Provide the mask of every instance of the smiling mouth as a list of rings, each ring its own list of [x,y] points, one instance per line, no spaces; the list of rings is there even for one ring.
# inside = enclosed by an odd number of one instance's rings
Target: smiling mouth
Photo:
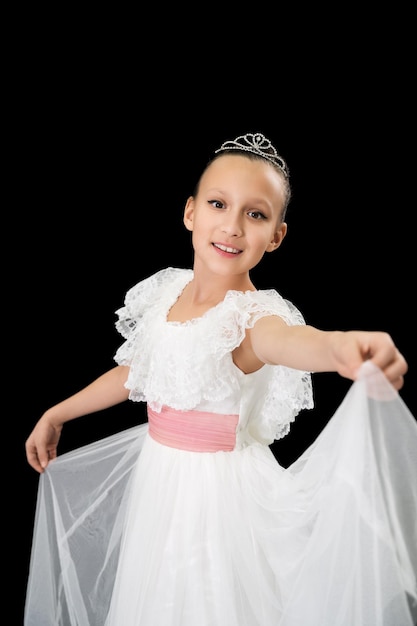
[[[220,244],[214,243],[213,242],[213,246],[225,252],[233,254],[240,254],[242,251],[238,249],[230,247],[225,246]]]

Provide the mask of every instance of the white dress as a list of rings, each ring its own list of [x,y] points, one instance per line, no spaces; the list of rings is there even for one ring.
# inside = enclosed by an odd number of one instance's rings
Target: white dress
[[[25,613],[25,626],[413,626],[417,611],[417,423],[402,400],[376,367],[366,362],[341,405],[310,448],[286,470],[279,465],[268,445],[286,434],[299,411],[314,407],[310,373],[277,366],[266,366],[246,376],[233,364],[231,351],[241,343],[245,333],[262,315],[280,315],[289,325],[305,324],[301,313],[274,290],[251,292],[229,291],[223,301],[200,318],[183,323],[166,321],[168,312],[193,275],[191,270],[167,268],[139,283],[128,292],[116,324],[125,340],[115,355],[116,363],[131,366],[127,383],[132,401],[144,401],[156,416],[169,407],[175,411],[238,416],[233,449],[204,453],[165,445],[151,437],[146,423],[57,457],[40,477]]]

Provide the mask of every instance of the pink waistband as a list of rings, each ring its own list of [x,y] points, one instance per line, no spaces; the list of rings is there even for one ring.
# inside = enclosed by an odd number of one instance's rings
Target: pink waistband
[[[230,451],[234,449],[236,437],[236,428],[238,421],[238,415],[228,415],[196,411],[179,411],[164,406],[160,413],[153,411],[149,406],[147,407],[150,437],[164,445],[179,449],[198,452]]]

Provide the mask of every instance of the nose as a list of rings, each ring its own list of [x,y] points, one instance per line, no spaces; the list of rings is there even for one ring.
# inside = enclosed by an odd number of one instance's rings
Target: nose
[[[242,217],[239,213],[232,211],[228,211],[223,214],[222,231],[230,237],[239,237],[242,235],[243,231]]]

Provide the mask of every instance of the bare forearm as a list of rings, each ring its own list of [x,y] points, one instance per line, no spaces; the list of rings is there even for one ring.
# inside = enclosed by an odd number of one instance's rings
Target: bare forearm
[[[128,375],[128,367],[117,366],[105,373],[83,389],[47,410],[44,414],[45,418],[57,425],[62,424],[75,418],[102,410],[120,403],[124,401],[128,398],[129,392],[124,386]]]
[[[252,347],[257,357],[264,363],[282,365],[296,369],[314,372],[335,372],[354,381],[360,367],[364,361],[370,359],[382,370],[393,385],[399,390],[403,384],[403,377],[408,368],[407,363],[396,347],[390,335],[384,332],[352,331],[323,331],[307,325],[287,326],[275,317],[262,318],[255,326],[252,335]]]
[[[49,462],[57,457],[57,448],[64,423],[75,418],[102,410],[120,403],[128,398],[129,392],[124,386],[127,379],[129,367],[117,366],[98,378],[85,388],[47,410],[38,421],[26,441],[25,445],[28,462],[35,470],[41,473],[45,470]]]
[[[280,364],[297,369],[314,372],[327,371],[332,371],[336,369],[334,350],[335,344],[342,339],[343,332],[337,331],[323,331],[307,325],[286,327],[276,335],[276,341],[271,341],[270,337],[275,335],[264,334],[269,337],[268,341],[261,340],[253,345],[258,356],[263,362],[270,364]]]

